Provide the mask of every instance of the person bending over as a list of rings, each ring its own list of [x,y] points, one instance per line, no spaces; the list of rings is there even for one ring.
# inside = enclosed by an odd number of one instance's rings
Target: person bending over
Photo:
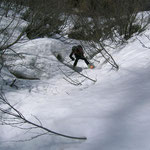
[[[90,64],[86,58],[85,58],[83,49],[81,45],[77,45],[79,46],[74,46],[72,47],[72,51],[70,55],[69,56],[74,62],[73,67],[75,67],[77,64],[79,59],[84,60],[87,65],[89,65]],[[74,54],[75,58],[73,56]],[[76,61],[74,61],[74,60],[75,60]]]

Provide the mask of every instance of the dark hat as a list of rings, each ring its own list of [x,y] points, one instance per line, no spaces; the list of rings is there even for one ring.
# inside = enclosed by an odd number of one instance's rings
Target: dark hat
[[[77,49],[77,47],[75,46],[73,46],[72,49],[73,50]]]

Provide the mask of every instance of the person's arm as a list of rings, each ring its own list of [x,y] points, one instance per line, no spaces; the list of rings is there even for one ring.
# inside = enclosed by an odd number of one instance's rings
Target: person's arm
[[[73,61],[74,59],[73,54],[74,54],[73,50],[69,56]]]

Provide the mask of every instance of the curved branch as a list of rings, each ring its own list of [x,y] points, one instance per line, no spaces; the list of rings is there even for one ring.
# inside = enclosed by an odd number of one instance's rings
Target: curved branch
[[[38,128],[48,132],[49,133],[51,133],[55,135],[71,139],[81,140],[85,140],[88,138],[84,137],[80,137],[72,136],[64,134],[59,133],[51,130],[43,126],[42,126],[41,122],[40,125],[37,124],[31,121],[30,121],[23,116],[23,114],[19,111],[12,105],[7,101],[4,95],[0,94],[0,97],[1,101],[3,104],[8,106],[8,109],[1,108],[3,107],[1,105],[0,110],[1,112],[6,114],[12,117],[14,117],[14,121],[15,119],[19,119],[23,121],[20,121],[31,125]],[[11,125],[11,121],[10,123],[7,123],[7,125]],[[10,121],[9,119],[8,121]]]

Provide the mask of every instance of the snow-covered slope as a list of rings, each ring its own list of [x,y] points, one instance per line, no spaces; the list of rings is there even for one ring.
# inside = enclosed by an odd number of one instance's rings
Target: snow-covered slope
[[[65,80],[63,74],[57,75],[50,79],[30,82],[25,81],[23,86],[23,80],[18,80],[16,84],[21,87],[19,90],[11,89],[7,90],[6,97],[13,102],[19,102],[17,108],[30,120],[34,120],[33,114],[38,117],[45,127],[58,132],[75,136],[86,136],[88,140],[84,141],[72,140],[59,137],[52,135],[48,135],[23,143],[19,143],[3,142],[6,141],[22,139],[26,139],[35,134],[35,132],[27,132],[26,134],[21,130],[5,126],[1,126],[0,131],[1,132],[0,139],[0,150],[25,150],[29,149],[36,150],[146,150],[150,149],[150,145],[149,141],[150,137],[150,91],[149,93],[150,85],[150,50],[143,47],[137,38],[139,39],[148,46],[150,42],[144,34],[130,40],[128,44],[118,52],[113,55],[113,56],[120,67],[119,71],[110,71],[111,66],[105,65],[102,69],[100,64],[93,70],[83,70],[83,72],[90,77],[98,81],[94,84],[88,80],[83,81],[83,85],[77,86],[70,84]],[[78,74],[73,74],[72,78],[78,81],[82,81]],[[47,39],[39,39],[37,43],[42,43]],[[145,34],[149,36],[150,32],[148,29]],[[28,45],[30,49],[35,49],[30,45]],[[79,62],[79,65],[83,66],[82,62]],[[43,50],[47,48],[42,47]]]

